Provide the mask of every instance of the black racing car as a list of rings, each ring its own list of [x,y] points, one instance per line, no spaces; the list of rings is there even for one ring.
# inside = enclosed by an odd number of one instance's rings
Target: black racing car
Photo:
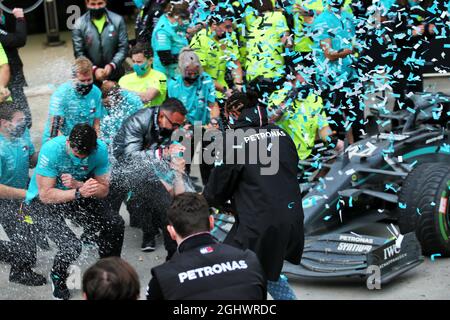
[[[366,277],[378,271],[379,275],[378,283],[386,283],[396,276],[413,268],[423,261],[422,254],[450,256],[450,212],[448,203],[450,190],[450,96],[439,93],[422,93],[411,96],[402,111],[394,112],[381,108],[372,107],[371,126],[367,134],[368,138],[346,147],[345,152],[339,155],[323,153],[300,163],[304,168],[305,181],[301,184],[305,219],[305,246],[301,264],[296,266],[286,262],[283,271],[303,277],[333,277],[356,276]],[[392,237],[388,238],[358,234],[352,231],[379,221],[385,221]],[[233,216],[218,214],[214,234],[223,240],[233,221]],[[395,225],[388,222],[396,222],[400,230]]]

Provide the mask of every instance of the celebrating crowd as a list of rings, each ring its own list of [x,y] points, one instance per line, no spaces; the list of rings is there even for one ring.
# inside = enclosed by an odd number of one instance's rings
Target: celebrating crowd
[[[202,0],[193,1],[135,0],[137,15],[134,41],[128,39],[127,27],[123,17],[107,9],[107,0],[86,0],[87,12],[77,20],[72,35],[75,60],[71,66],[72,78],[58,87],[51,97],[40,151],[35,150],[30,138],[32,127],[31,114],[23,88],[26,84],[18,49],[26,44],[26,21],[21,9],[14,9],[15,26],[13,30],[0,30],[0,221],[11,242],[0,242],[0,260],[11,264],[9,281],[31,286],[45,285],[47,278],[35,272],[37,248],[48,249],[48,238],[58,247],[50,274],[55,299],[70,299],[70,292],[66,284],[69,266],[76,262],[85,244],[96,244],[101,259],[84,274],[83,289],[86,299],[138,299],[139,279],[133,268],[120,258],[124,239],[125,223],[119,212],[122,203],[126,203],[131,226],[143,229],[142,252],[153,252],[156,248],[156,239],[161,232],[167,254],[166,263],[152,269],[147,299],[266,299],[268,291],[274,299],[296,299],[281,271],[285,259],[299,265],[303,249],[303,215],[299,183],[303,175],[299,161],[316,156],[318,141],[333,153],[343,152],[345,139],[350,145],[366,136],[365,94],[374,90],[372,75],[381,68],[396,100],[394,110],[403,109],[408,92],[423,91],[422,70],[426,43],[445,34],[445,3],[428,0],[238,0],[234,1]],[[214,222],[211,207],[235,216],[235,223],[222,244],[213,237]],[[277,162],[277,172],[261,174],[268,164],[255,152],[263,140],[272,160]],[[201,183],[191,176],[192,163],[200,142]],[[241,130],[244,134],[231,142],[224,138],[229,130]],[[78,237],[67,223],[67,218],[84,230]],[[228,161],[234,151],[242,152],[244,161]],[[202,159],[209,150],[213,153],[213,162]],[[383,50],[376,58],[374,48],[382,46]],[[373,61],[387,61],[377,66]]]

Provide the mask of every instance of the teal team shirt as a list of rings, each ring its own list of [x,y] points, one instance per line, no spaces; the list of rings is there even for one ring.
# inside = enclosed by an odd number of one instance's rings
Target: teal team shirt
[[[168,79],[174,78],[177,72],[177,63],[165,66],[161,63],[159,56],[157,52],[160,51],[170,50],[173,55],[179,54],[182,48],[188,46],[188,41],[186,35],[186,30],[181,29],[175,25],[171,23],[165,13],[158,21],[153,32],[151,41],[154,54],[153,69],[164,73]]]
[[[26,189],[29,181],[29,177],[30,157],[35,153],[35,149],[32,143],[28,129],[27,129],[22,137],[10,140],[0,134],[0,184],[19,189]]]
[[[70,174],[75,180],[83,182],[94,176],[101,176],[107,174],[109,170],[108,150],[106,145],[102,140],[97,140],[97,149],[88,157],[84,159],[80,159],[79,163],[74,163],[68,152],[68,148],[66,145],[67,137],[63,136],[59,136],[44,144],[40,152],[37,166],[31,180],[26,196],[26,202],[29,203],[39,195],[36,177],[37,174],[50,178],[56,178],[57,183],[55,188],[62,190],[69,190],[62,184],[61,177],[62,174]]]
[[[353,15],[347,11],[341,11],[339,15],[328,9],[319,14],[315,19],[312,25],[314,42],[313,49],[316,61],[324,62],[317,65],[316,73],[320,84],[324,87],[341,87],[343,82],[354,79],[357,75],[353,65],[353,55],[349,55],[343,58],[332,61],[326,60],[323,50],[320,46],[320,42],[326,39],[331,39],[332,50],[337,51],[345,49],[351,49],[356,35]]]
[[[120,102],[112,103],[115,107],[107,109],[108,108],[104,108],[104,114],[101,121],[100,132],[101,130],[101,139],[108,145],[112,143],[114,138],[119,130],[122,124],[127,118],[135,113],[144,107],[140,97],[133,93],[126,90],[121,90],[120,94],[122,99]]]
[[[187,111],[186,117],[189,123],[194,124],[194,122],[198,121],[202,122],[202,125],[206,125],[210,123],[210,110],[209,105],[216,102],[215,93],[215,88],[213,80],[207,73],[203,73],[191,86],[185,86],[183,78],[180,74],[176,78],[169,81],[168,90],[168,94],[170,98],[178,98],[183,104]]]
[[[76,124],[81,123],[87,123],[92,126],[93,126],[95,119],[100,119],[103,113],[102,96],[100,89],[94,85],[91,91],[85,96],[80,95],[75,89],[72,80],[59,86],[50,99],[49,116],[44,131],[42,143],[43,144],[49,140],[51,131],[50,124],[51,117],[60,116],[64,118],[64,124],[60,130],[65,136],[69,136],[71,131]]]

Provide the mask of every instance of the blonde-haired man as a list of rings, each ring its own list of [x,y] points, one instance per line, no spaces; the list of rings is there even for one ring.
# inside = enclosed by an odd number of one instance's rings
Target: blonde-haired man
[[[60,135],[68,135],[74,126],[79,123],[87,123],[93,127],[99,135],[100,124],[100,120],[102,113],[102,97],[101,90],[93,84],[93,66],[89,59],[83,57],[76,59],[72,66],[72,79],[58,87],[50,99],[49,114],[42,141],[44,143],[53,138]]]

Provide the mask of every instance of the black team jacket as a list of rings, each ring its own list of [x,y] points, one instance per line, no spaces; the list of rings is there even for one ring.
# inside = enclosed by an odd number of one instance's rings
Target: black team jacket
[[[277,281],[280,275],[284,259],[294,264],[299,264],[302,255],[304,242],[303,221],[303,213],[300,188],[297,178],[300,172],[298,165],[298,157],[295,145],[291,138],[280,128],[267,122],[267,116],[263,108],[259,107],[243,109],[239,118],[234,125],[235,132],[241,130],[234,139],[230,139],[225,133],[223,152],[223,158],[218,160],[212,172],[204,191],[204,196],[212,207],[221,208],[230,200],[236,218],[236,222],[223,242],[242,249],[249,249],[255,252],[259,259],[268,280]],[[265,152],[272,160],[272,164],[278,164],[278,170],[273,174],[264,173],[260,170],[270,166],[261,156],[261,151]],[[241,157],[245,158],[245,162],[236,163],[236,159],[242,151]]]

